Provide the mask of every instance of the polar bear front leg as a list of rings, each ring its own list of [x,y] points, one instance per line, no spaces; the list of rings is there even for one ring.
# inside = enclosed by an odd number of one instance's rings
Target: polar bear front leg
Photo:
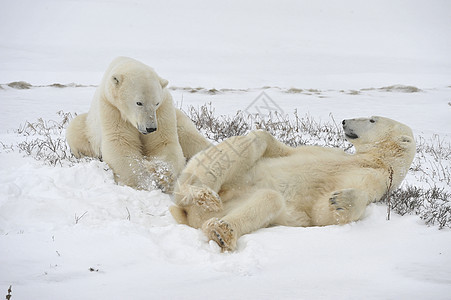
[[[185,206],[191,205],[195,203],[194,199],[190,196],[192,187],[203,188],[214,193],[218,193],[222,186],[226,183],[234,180],[248,171],[261,157],[275,157],[289,155],[294,149],[279,142],[267,132],[263,131],[253,131],[245,136],[240,136],[232,137],[199,153],[191,159],[179,178],[175,190],[175,200],[178,205]]]
[[[236,249],[237,242],[238,238],[245,234],[252,232],[258,229],[266,227],[274,222],[274,221],[280,214],[285,206],[283,196],[279,193],[269,189],[262,189],[244,197],[242,201],[238,201],[238,206],[221,219],[213,218],[205,222],[202,228],[207,237],[211,240],[213,240],[221,247],[223,251],[232,251]]]
[[[166,193],[172,193],[175,180],[177,175],[175,172],[172,164],[161,159],[157,158],[146,159],[142,159],[142,163],[144,167],[143,175],[146,174],[146,176],[139,179],[140,184],[144,189],[148,190],[155,189],[159,189]]]
[[[144,152],[146,159],[144,163],[145,168],[150,175],[148,182],[152,181],[152,185],[166,193],[172,193],[175,182],[185,165],[185,159],[183,156],[182,150],[177,140],[175,140],[151,149]]]
[[[139,189],[144,189],[142,183],[142,179],[147,177],[150,175],[149,171],[145,169],[143,162],[144,158],[141,152],[139,138],[137,138],[135,142],[129,135],[128,139],[122,138],[120,134],[117,134],[114,138],[107,136],[102,140],[102,158],[110,167],[113,171],[116,182],[122,184]]]
[[[355,221],[359,220],[363,215],[369,199],[369,194],[362,190],[351,188],[345,189],[336,191],[332,193],[329,199],[329,206],[332,217],[336,222],[335,224],[344,224]]]

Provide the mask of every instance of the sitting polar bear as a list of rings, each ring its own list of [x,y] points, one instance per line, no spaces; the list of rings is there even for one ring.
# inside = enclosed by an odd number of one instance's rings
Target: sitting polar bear
[[[95,93],[89,112],[78,116],[71,121],[66,132],[66,138],[73,154],[77,157],[86,156],[101,158],[110,166],[114,173],[117,182],[139,189],[151,189],[157,187],[167,192],[172,190],[173,182],[185,165],[186,161],[201,150],[206,148],[211,144],[197,130],[191,120],[179,110],[174,107],[170,93],[166,88],[168,81],[159,77],[152,68],[131,58],[119,57],[111,63]]]
[[[292,148],[278,141],[268,133],[263,131],[254,131],[245,136],[229,138],[218,145],[202,151],[193,158],[179,177],[174,193],[176,206],[170,206],[171,215],[180,223],[202,229],[209,239],[216,241],[223,250],[235,250],[238,237],[242,235],[270,225],[301,226],[320,226],[347,223],[361,219],[367,205],[379,200],[392,190],[398,187],[406,175],[415,155],[415,142],[410,128],[391,119],[380,117],[348,119],[342,122],[346,138],[355,146],[356,154],[347,154],[342,149],[313,146],[303,146]]]

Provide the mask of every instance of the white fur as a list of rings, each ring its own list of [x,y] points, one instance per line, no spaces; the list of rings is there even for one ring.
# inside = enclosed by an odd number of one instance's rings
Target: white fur
[[[351,155],[340,149],[314,146],[289,147],[275,140],[268,132],[254,131],[243,137],[233,137],[218,145],[201,152],[191,160],[179,178],[174,192],[176,205],[170,208],[172,214],[178,222],[202,229],[210,239],[215,240],[224,250],[233,250],[236,246],[236,240],[242,235],[269,225],[304,226],[321,226],[335,224],[343,224],[358,220],[363,216],[367,205],[382,198],[390,191],[398,187],[406,175],[415,153],[415,142],[410,128],[389,118],[374,117],[348,120],[343,121],[343,127],[348,139],[355,145],[356,153]]]
[[[172,187],[171,181],[177,177],[185,165],[185,158],[189,158],[209,145],[208,141],[200,135],[190,120],[173,106],[171,95],[166,88],[168,81],[159,77],[153,69],[142,63],[130,58],[120,57],[114,60],[107,69],[101,82],[95,93],[89,112],[78,116],[67,127],[66,137],[71,150],[76,157],[87,156],[101,158],[112,168],[117,182],[137,188],[148,188],[146,183],[156,171],[163,169],[165,176],[171,178],[158,183],[163,190],[170,191]],[[160,168],[162,163],[167,163],[167,167]]]

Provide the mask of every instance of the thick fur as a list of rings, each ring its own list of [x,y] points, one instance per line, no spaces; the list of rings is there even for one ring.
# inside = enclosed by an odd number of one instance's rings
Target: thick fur
[[[139,189],[149,189],[148,181],[154,176],[152,180],[158,180],[157,185],[167,192],[171,191],[175,179],[184,167],[187,159],[211,144],[197,130],[189,118],[180,111],[174,107],[171,96],[167,88],[168,81],[158,76],[153,69],[142,63],[130,58],[119,57],[112,62],[105,73],[101,83],[95,93],[89,112],[78,116],[71,121],[66,132],[66,137],[72,152],[76,157],[87,156],[101,158],[112,168],[117,182]],[[155,176],[155,172],[162,173]]]
[[[347,120],[343,121],[343,128],[348,140],[355,146],[355,154],[347,154],[342,149],[311,146],[289,147],[275,140],[269,133],[262,131],[253,131],[246,136],[230,138],[197,154],[188,164],[180,176],[174,192],[176,205],[169,208],[173,216],[179,223],[202,229],[209,238],[215,241],[225,250],[235,250],[238,237],[269,225],[302,226],[322,226],[336,224],[344,224],[361,219],[368,204],[379,200],[392,190],[398,187],[408,171],[415,154],[415,142],[410,128],[391,119],[380,117],[372,117]]]

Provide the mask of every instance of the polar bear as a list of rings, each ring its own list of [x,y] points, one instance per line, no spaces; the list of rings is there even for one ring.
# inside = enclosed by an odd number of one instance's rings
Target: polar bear
[[[230,138],[197,154],[187,165],[179,178],[174,191],[175,206],[170,206],[170,211],[177,222],[202,229],[209,239],[214,240],[224,250],[235,250],[238,237],[269,225],[300,226],[321,226],[347,223],[361,219],[368,204],[380,200],[388,193],[399,186],[406,175],[413,160],[416,151],[414,138],[411,129],[405,125],[387,118],[376,117],[349,119],[342,122],[345,136],[355,146],[355,154],[349,154],[340,149],[315,146],[303,146],[292,148],[278,141],[268,133],[263,131],[254,131],[244,136]]]
[[[114,172],[115,180],[119,183],[140,189],[151,189],[157,187],[169,193],[175,179],[184,167],[187,159],[211,144],[198,132],[191,120],[173,105],[172,98],[167,88],[168,81],[158,76],[152,68],[136,60],[125,57],[117,57],[108,67],[99,86],[95,92],[89,112],[78,116],[71,121],[66,132],[66,138],[72,152],[76,157],[87,156],[99,158],[106,162]]]

